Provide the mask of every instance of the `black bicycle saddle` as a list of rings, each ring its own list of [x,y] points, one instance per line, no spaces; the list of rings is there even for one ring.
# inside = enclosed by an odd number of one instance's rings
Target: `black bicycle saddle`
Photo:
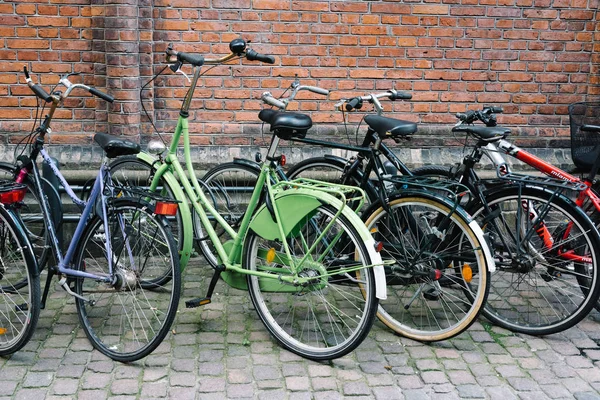
[[[100,146],[105,152],[108,158],[114,158],[118,156],[125,155],[129,155],[138,154],[141,150],[139,144],[132,142],[126,139],[122,139],[114,136],[102,133],[98,133],[94,135],[94,139]]]
[[[417,130],[417,124],[412,122],[408,121],[385,117],[374,115],[367,115],[364,119],[371,129],[378,133],[382,138],[391,137],[403,137],[415,133]]]

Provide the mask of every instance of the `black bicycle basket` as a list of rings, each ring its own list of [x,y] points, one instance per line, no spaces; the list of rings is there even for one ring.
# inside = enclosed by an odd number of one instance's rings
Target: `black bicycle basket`
[[[576,167],[580,169],[587,170],[591,169],[596,158],[600,153],[600,133],[582,131],[580,126],[587,125],[600,125],[600,102],[579,102],[569,105],[570,128],[571,138],[571,153],[573,161]]]

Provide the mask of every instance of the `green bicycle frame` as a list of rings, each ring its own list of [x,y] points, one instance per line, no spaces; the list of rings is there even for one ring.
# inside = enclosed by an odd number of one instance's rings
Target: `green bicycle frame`
[[[192,205],[215,248],[217,254],[227,273],[259,276],[273,280],[273,274],[268,272],[252,271],[242,268],[241,260],[243,241],[250,228],[267,238],[285,238],[298,224],[305,223],[313,211],[322,204],[331,204],[338,210],[332,220],[323,230],[316,243],[325,235],[335,220],[343,213],[349,218],[358,218],[355,213],[340,200],[336,199],[332,193],[336,190],[323,187],[314,190],[300,183],[295,184],[296,190],[276,190],[287,183],[271,183],[277,178],[271,166],[265,162],[262,169],[237,233],[212,205],[200,186],[195,176],[191,156],[189,137],[188,119],[180,116],[167,154],[164,159],[164,163],[158,167],[150,186],[150,190],[156,190],[161,179],[165,179],[171,186],[177,199],[186,204],[186,195],[191,201]],[[286,241],[281,239],[284,251],[276,256],[291,269],[286,275],[278,275],[278,279],[284,282],[297,285],[304,283],[311,278],[297,276],[297,272],[302,264],[308,261],[306,255],[300,259],[293,256]],[[181,211],[184,225],[184,233],[182,253],[182,264],[187,262],[192,251],[190,208]],[[209,214],[225,231],[232,239],[225,247],[221,242],[209,219]],[[272,205],[275,222],[271,217],[269,211],[264,207],[256,212],[265,186]],[[182,137],[187,173],[177,158],[176,153],[179,142]],[[341,273],[337,270],[326,273],[323,277]],[[372,240],[367,230],[367,235],[361,235],[363,240]],[[330,244],[330,248],[341,238],[339,234]],[[147,155],[139,155],[150,163],[152,158]],[[232,276],[228,283],[239,281]],[[351,272],[353,268],[349,267],[342,272]],[[378,257],[372,260],[380,266]]]

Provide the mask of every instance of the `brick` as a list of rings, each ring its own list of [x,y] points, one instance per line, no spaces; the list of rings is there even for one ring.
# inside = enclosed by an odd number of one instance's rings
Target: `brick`
[[[415,14],[441,15],[445,15],[448,14],[449,6],[445,5],[413,5],[412,8],[412,12]]]

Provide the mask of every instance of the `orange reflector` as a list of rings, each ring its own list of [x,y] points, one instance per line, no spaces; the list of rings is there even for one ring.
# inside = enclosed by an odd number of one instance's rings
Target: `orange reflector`
[[[267,262],[271,263],[274,261],[276,254],[275,250],[274,248],[270,248],[268,252],[267,251],[266,260]]]
[[[10,204],[23,201],[25,194],[25,190],[27,189],[22,189],[18,190],[14,190],[9,192],[1,193],[0,194],[0,203],[5,204]]]
[[[376,228],[372,228],[370,231],[370,233],[377,233],[378,231],[378,229]]]
[[[0,328],[0,335],[2,335],[6,334],[7,331],[6,328]]]
[[[280,164],[281,166],[285,166],[286,164],[286,156],[282,154],[280,157]]]
[[[176,215],[177,211],[177,209],[178,203],[157,202],[155,208],[155,214],[160,215],[172,216]]]
[[[467,283],[470,283],[472,279],[473,275],[472,269],[469,264],[466,264],[466,262],[462,268],[462,275],[464,279]]]

